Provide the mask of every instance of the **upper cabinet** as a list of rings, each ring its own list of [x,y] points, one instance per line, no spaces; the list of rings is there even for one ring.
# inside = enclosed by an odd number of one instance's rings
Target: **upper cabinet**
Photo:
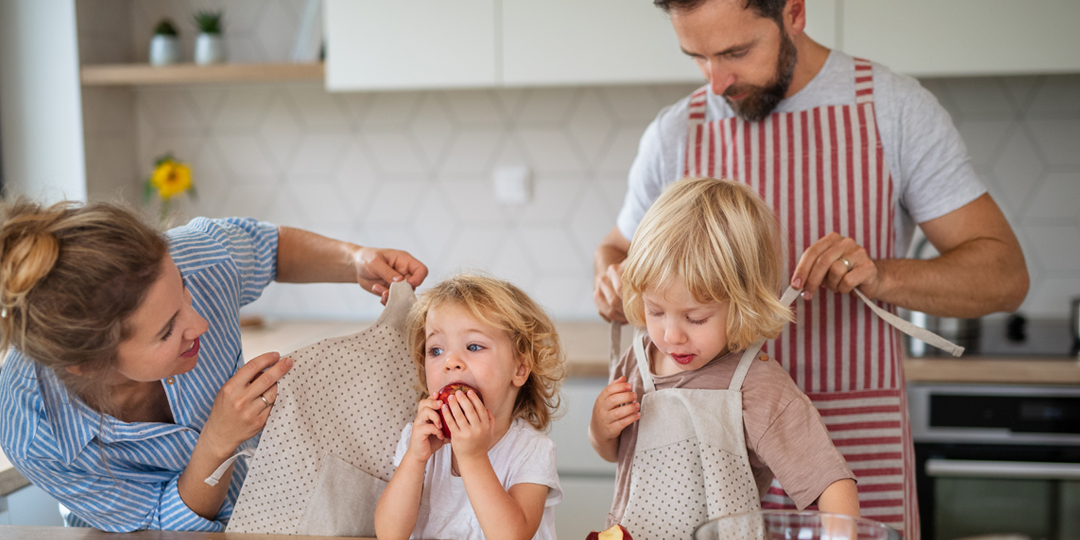
[[[675,33],[666,14],[647,0],[502,0],[502,54],[503,84],[511,86],[700,81],[703,77],[690,59],[681,52]]]
[[[495,18],[498,0],[328,0],[324,3],[327,43],[326,68],[326,85],[329,91],[493,86],[499,83]]]
[[[919,76],[992,75],[1080,71],[1080,33],[1075,29],[1080,20],[1080,0],[842,0],[841,48],[850,54],[870,59],[888,66],[894,71]]]
[[[326,79],[328,90],[360,90],[679,82],[703,82],[693,62],[683,55],[668,17],[646,0],[325,0],[327,46]],[[807,0],[807,34],[821,44],[885,64],[897,72],[918,75],[965,75],[1080,71],[1080,33],[1071,28],[1080,20],[1080,0]]]

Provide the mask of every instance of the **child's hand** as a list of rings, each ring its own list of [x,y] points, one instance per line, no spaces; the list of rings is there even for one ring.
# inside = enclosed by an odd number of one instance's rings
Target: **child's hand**
[[[495,424],[493,415],[488,411],[474,390],[470,390],[467,395],[459,390],[450,396],[447,403],[443,405],[443,416],[451,433],[451,443],[458,460],[481,456],[486,456],[494,441]]]
[[[431,396],[420,401],[418,408],[418,413],[413,425],[409,446],[405,458],[411,457],[421,462],[425,462],[446,443],[441,430],[441,419],[437,409],[444,404]]]
[[[636,396],[625,377],[621,376],[602,390],[594,405],[590,427],[591,434],[599,441],[607,441],[617,438],[626,427],[640,418],[640,404],[636,402]]]

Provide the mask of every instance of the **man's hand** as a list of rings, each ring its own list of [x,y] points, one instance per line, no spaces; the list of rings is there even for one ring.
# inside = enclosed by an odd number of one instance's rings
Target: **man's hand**
[[[607,322],[616,321],[625,324],[627,320],[623,311],[621,292],[621,276],[624,262],[608,266],[603,273],[595,278],[594,287],[594,301],[601,317]]]
[[[621,292],[621,278],[623,267],[629,248],[630,242],[621,234],[617,228],[613,228],[601,242],[595,253],[594,260],[594,302],[597,307],[599,315],[607,322],[616,321],[624,324],[628,322],[623,311]]]
[[[852,239],[843,237],[834,231],[812,244],[802,255],[795,269],[791,283],[793,287],[802,289],[802,297],[809,301],[822,286],[844,294],[849,294],[857,287],[870,298],[876,298],[879,274],[877,266],[864,249]]]

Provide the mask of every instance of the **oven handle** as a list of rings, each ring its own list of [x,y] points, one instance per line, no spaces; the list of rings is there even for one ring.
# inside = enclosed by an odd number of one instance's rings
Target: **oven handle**
[[[933,477],[968,477],[991,478],[1031,479],[1066,480],[1080,480],[1080,464],[1045,462],[1025,462],[974,460],[957,460],[932,458],[925,461],[925,470],[927,475]]]

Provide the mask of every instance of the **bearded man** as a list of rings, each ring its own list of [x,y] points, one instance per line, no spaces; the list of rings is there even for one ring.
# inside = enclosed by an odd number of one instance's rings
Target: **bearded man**
[[[901,530],[907,539],[920,537],[899,335],[854,295],[854,288],[889,311],[902,307],[944,317],[978,317],[991,312],[1016,310],[1027,294],[1028,276],[1020,246],[1005,218],[976,177],[965,148],[947,113],[916,80],[820,45],[805,34],[805,0],[655,0],[669,14],[682,50],[695,61],[709,84],[661,112],[645,132],[629,175],[629,190],[615,227],[596,250],[594,299],[602,318],[625,322],[619,288],[622,264],[640,219],[667,184],[689,175],[728,178],[750,185],[772,208],[785,232],[786,274],[802,293],[795,306],[796,322],[764,349],[784,366],[818,407],[834,441],[857,476],[861,514]],[[917,224],[941,255],[931,261],[903,259]],[[763,507],[782,508],[794,505],[775,482],[762,499]]]

